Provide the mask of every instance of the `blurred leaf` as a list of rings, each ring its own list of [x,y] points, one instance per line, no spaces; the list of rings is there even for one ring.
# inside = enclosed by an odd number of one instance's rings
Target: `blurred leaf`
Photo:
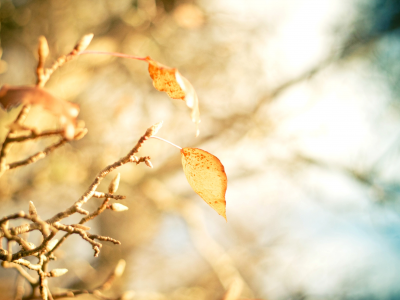
[[[60,121],[65,129],[65,137],[71,140],[74,136],[76,124],[76,118],[79,113],[79,105],[59,99],[42,89],[35,87],[29,87],[25,86],[15,87],[4,84],[0,90],[0,105],[6,110],[24,104],[38,104],[55,115],[60,117]]]
[[[120,277],[124,272],[126,265],[126,261],[122,259],[121,258],[118,262],[117,266],[115,267],[114,272],[115,276]]]
[[[181,151],[183,170],[189,183],[195,192],[211,207],[220,215],[226,219],[226,206],[225,195],[227,187],[227,178],[224,167],[218,158],[211,154],[203,150],[196,148],[183,148]]]
[[[176,70],[175,76],[177,81],[182,89],[185,93],[185,100],[188,107],[192,108],[191,117],[193,122],[196,123],[197,128],[196,131],[196,136],[200,135],[199,134],[200,113],[199,110],[198,98],[196,93],[193,87],[190,82],[177,71]]]

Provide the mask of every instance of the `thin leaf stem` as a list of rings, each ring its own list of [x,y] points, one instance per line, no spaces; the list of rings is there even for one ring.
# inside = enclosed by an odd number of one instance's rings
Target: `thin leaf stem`
[[[160,140],[165,142],[181,150],[182,150],[182,148],[173,143],[169,141],[164,139],[157,136],[152,136],[149,138],[152,138]]]
[[[84,54],[98,54],[109,55],[119,57],[134,59],[139,60],[146,61],[146,57],[142,57],[120,53],[114,52],[100,51],[90,50],[87,50],[80,52],[79,55]]]

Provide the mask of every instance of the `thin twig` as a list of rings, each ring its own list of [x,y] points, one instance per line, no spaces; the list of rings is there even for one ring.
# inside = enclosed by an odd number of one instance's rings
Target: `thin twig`
[[[8,139],[8,143],[13,143],[24,142],[30,140],[32,140],[44,137],[50,137],[56,135],[62,135],[64,134],[64,130],[52,130],[41,132],[39,133],[32,129],[29,135],[20,136],[16,137],[11,137]]]
[[[51,218],[45,221],[46,223],[51,225],[77,212],[80,213],[89,215],[89,213],[81,208],[95,193],[98,186],[105,176],[117,168],[127,163],[134,162],[138,164],[151,158],[146,156],[138,158],[135,155],[140,149],[145,141],[148,140],[152,133],[151,131],[147,130],[145,134],[141,137],[137,143],[128,154],[116,162],[108,166],[98,173],[98,174],[88,189],[82,196],[82,197],[66,210],[55,215]],[[45,249],[48,242],[55,234],[52,230],[52,233],[46,238],[42,244],[34,249],[20,251],[12,255],[12,260],[31,255]],[[11,233],[15,235],[39,229],[40,225],[33,223],[35,224],[26,224],[9,229]],[[111,238],[93,235],[91,237],[101,240],[110,241],[114,243],[118,243],[120,242]],[[92,245],[95,251],[97,255],[101,245],[93,243],[89,241]],[[59,247],[68,235],[65,235],[53,249]],[[4,260],[6,255],[0,253],[0,259]],[[4,236],[4,232],[0,230],[0,237]],[[14,216],[16,218],[22,214]],[[105,209],[107,205],[106,206],[101,209]],[[51,254],[54,251],[50,251]]]
[[[25,213],[22,211],[4,217],[0,219],[0,227],[2,227],[2,230],[0,231],[0,235],[1,237],[5,236],[5,237],[10,238],[11,237],[7,237],[8,234],[14,235],[14,236],[26,232],[20,232],[16,229],[20,227],[24,227],[24,225],[12,228],[5,230],[2,226],[7,222],[11,220],[18,219],[24,219],[32,221],[34,225],[34,229],[37,229],[41,231],[43,236],[45,236],[45,237],[49,235],[49,231],[53,227],[46,222],[42,220],[36,215],[29,215]],[[29,224],[25,224],[25,226],[27,225],[31,225]]]
[[[39,40],[39,45],[38,50],[39,58],[36,71],[37,75],[37,81],[36,86],[41,88],[45,85],[55,70],[62,66],[67,62],[78,56],[81,49],[84,50],[90,42],[93,35],[85,35],[78,43],[70,53],[62,56],[57,59],[50,68],[46,69],[44,67],[45,60],[48,54],[48,48],[46,39],[42,36]],[[0,177],[3,175],[5,171],[27,164],[34,162],[41,158],[41,154],[37,154],[40,158],[35,159],[31,157],[34,160],[31,162],[25,160],[23,164],[13,164],[7,165],[7,155],[11,149],[12,144],[16,140],[10,138],[10,135],[16,131],[14,129],[10,129],[2,145],[0,152]],[[18,125],[22,125],[30,111],[31,105],[24,105],[13,123]]]
[[[47,300],[48,299],[47,286],[47,281],[46,277],[42,274],[40,274],[39,279],[39,288],[40,294],[43,300]]]
[[[114,269],[105,280],[105,281],[96,288],[91,290],[87,290],[83,289],[81,290],[69,291],[57,294],[52,295],[53,299],[66,298],[72,298],[84,294],[90,294],[95,296],[100,299],[107,300],[119,300],[123,299],[123,295],[116,298],[111,298],[106,296],[102,294],[102,292],[108,290],[117,278],[122,275],[125,268],[125,260],[120,260],[117,265]]]
[[[21,276],[25,278],[28,282],[32,284],[36,284],[38,281],[31,276],[25,269],[21,267],[21,265],[14,262],[10,262],[4,261],[2,263],[2,267],[5,268],[13,268],[17,270]]]
[[[70,234],[76,234],[80,235],[83,239],[91,244],[95,252],[95,257],[97,257],[102,246],[102,244],[95,241],[93,240],[95,239],[112,242],[115,244],[121,244],[120,242],[116,240],[109,237],[102,236],[96,235],[91,235],[86,232],[86,231],[76,227],[61,224],[57,222],[53,224],[56,228],[62,231],[64,231]]]
[[[24,160],[18,161],[10,164],[6,166],[6,169],[13,169],[30,164],[31,164],[39,160],[44,158],[53,151],[67,143],[68,141],[67,139],[63,138],[58,142],[31,156]]]
[[[9,260],[14,262],[14,261],[23,257],[26,257],[42,251],[45,250],[48,245],[48,243],[56,234],[55,230],[54,232],[53,230],[44,240],[42,243],[42,244],[35,248],[30,250],[21,250],[16,253],[12,254],[11,260]],[[7,260],[7,255],[5,254],[0,253],[0,260]]]
[[[86,54],[95,54],[108,55],[118,57],[133,59],[137,60],[146,61],[147,59],[146,57],[142,57],[120,53],[114,52],[98,51],[90,50],[86,50],[81,52],[80,51],[79,55]]]
[[[20,275],[22,274],[18,274],[16,282],[16,291],[15,293],[14,300],[22,300],[25,292],[24,283],[25,285],[25,280],[23,276]]]
[[[111,198],[115,200],[119,200],[126,199],[126,196],[122,195],[114,195],[114,194],[98,192],[97,191],[93,193],[93,197],[98,198]]]
[[[151,138],[157,139],[167,143],[181,150],[182,150],[182,148],[173,143],[169,141],[164,139],[157,136],[151,136]]]
[[[120,300],[123,298],[119,297],[108,297],[100,293],[100,291],[96,290],[89,290],[91,291],[85,290],[78,290],[74,291],[70,291],[52,295],[53,299],[68,298],[74,298],[80,295],[92,295],[99,299],[106,300]],[[30,300],[34,300],[39,299],[41,298],[30,298]]]
[[[78,223],[80,224],[83,224],[91,220],[99,215],[105,210],[106,210],[109,200],[107,197],[103,202],[101,206],[95,211],[91,214],[81,219],[82,220]],[[58,242],[46,255],[49,256],[53,254],[56,249],[60,247],[63,242],[72,234],[70,233],[66,233]]]
[[[119,167],[130,162],[136,162],[137,164],[142,161],[136,159],[135,155],[140,149],[145,141],[149,139],[150,135],[146,132],[139,140],[135,146],[131,150],[128,154],[116,162],[106,167],[101,171],[98,174],[92,183],[87,190],[81,197],[78,201],[77,201],[69,208],[63,212],[56,215],[47,221],[51,224],[56,222],[71,215],[76,212],[88,215],[89,213],[81,208],[83,204],[84,204],[92,197],[101,181],[105,178],[105,176]],[[143,163],[145,159],[149,159],[149,157],[143,157]]]

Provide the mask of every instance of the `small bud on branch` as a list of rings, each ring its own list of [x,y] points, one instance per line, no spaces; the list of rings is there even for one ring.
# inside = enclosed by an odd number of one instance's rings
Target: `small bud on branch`
[[[120,174],[119,172],[111,182],[109,185],[108,189],[110,194],[112,194],[116,192],[119,186],[120,178]]]
[[[46,248],[47,251],[49,251],[53,249],[57,244],[58,243],[58,239],[52,239],[54,240],[50,240],[47,245]]]
[[[163,125],[163,121],[159,122],[155,124],[149,128],[147,130],[145,134],[146,136],[150,137],[156,134],[157,134],[157,133],[162,126]]]
[[[150,160],[146,158],[145,161],[145,163],[148,167],[153,168],[153,166]]]
[[[114,211],[119,212],[128,210],[128,207],[124,205],[118,203],[114,203],[110,205],[110,209]]]
[[[78,52],[81,52],[85,50],[89,45],[92,40],[94,35],[92,33],[84,36],[79,40],[74,49],[75,50]]]
[[[37,217],[37,211],[35,206],[31,200],[29,203],[29,215],[32,217]]]
[[[59,277],[67,273],[68,271],[68,269],[55,269],[50,272],[51,277]]]

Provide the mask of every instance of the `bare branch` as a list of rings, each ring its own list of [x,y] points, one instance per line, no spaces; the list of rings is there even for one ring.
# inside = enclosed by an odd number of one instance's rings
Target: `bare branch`
[[[23,268],[19,264],[12,262],[3,261],[1,265],[2,265],[3,268],[13,268],[17,270],[21,276],[23,276],[28,282],[32,284],[35,284],[39,281],[35,279],[28,273],[27,273],[25,269]]]
[[[55,236],[56,232],[57,231],[52,231],[44,240],[42,243],[42,244],[35,248],[30,250],[22,250],[14,254],[12,254],[11,261],[15,262],[14,261],[23,257],[26,257],[37,253],[42,251],[46,249],[47,246],[49,241]],[[0,254],[0,259],[3,260],[7,260],[7,254],[1,253]]]
[[[71,52],[58,58],[49,69],[44,69],[44,64],[49,52],[47,41],[44,36],[40,37],[38,51],[39,57],[37,69],[37,80],[36,87],[44,87],[54,71],[60,67],[66,62],[78,56],[80,51],[77,49],[85,49],[89,44],[93,35],[89,33],[89,35],[84,36]],[[5,171],[34,162],[44,157],[56,148],[65,143],[65,140],[60,140],[59,145],[50,151],[48,147],[44,152],[40,152],[24,161],[8,165],[6,158],[11,148],[13,142],[19,142],[23,140],[16,139],[11,139],[10,135],[16,131],[11,129],[7,134],[0,151],[0,177]],[[21,126],[30,111],[31,105],[24,105],[13,123]],[[81,132],[76,138],[79,139],[85,134]],[[25,138],[24,140],[38,138],[33,136],[34,137]],[[44,155],[40,153],[46,153]]]
[[[103,291],[109,290],[112,285],[118,277],[120,277],[123,273],[126,265],[125,261],[121,259],[113,270],[102,284],[96,288],[92,290],[81,290],[71,291],[55,294],[53,295],[53,299],[66,298],[71,298],[76,297],[83,294],[90,294],[95,296],[100,299],[107,300],[129,299],[128,294],[132,295],[132,292],[125,293],[117,298],[111,298],[106,296],[101,293]]]
[[[106,193],[98,192],[97,191],[93,193],[93,197],[98,198],[111,198],[117,200],[127,199],[126,198],[126,196],[122,195],[115,195],[110,193]]]
[[[99,215],[105,210],[106,210],[109,199],[107,197],[103,202],[101,206],[95,211],[91,214],[81,219],[79,225],[81,225],[91,220]],[[47,253],[48,256],[52,254],[56,249],[60,247],[63,242],[72,234],[68,233],[62,237],[52,250]]]
[[[30,164],[31,164],[39,160],[44,158],[53,151],[58,148],[62,146],[66,143],[68,142],[68,140],[64,138],[63,139],[56,143],[48,147],[42,151],[35,154],[31,156],[24,160],[12,163],[7,166],[6,169],[13,169]]]
[[[135,155],[140,149],[145,141],[149,139],[149,134],[147,131],[139,140],[135,146],[131,150],[128,154],[116,162],[106,167],[101,171],[98,174],[86,192],[82,195],[80,199],[74,203],[71,207],[64,211],[47,220],[48,224],[52,224],[77,212],[88,215],[87,211],[82,211],[82,205],[86,203],[94,194],[98,186],[103,179],[111,172],[121,166],[126,164],[130,162],[136,162],[136,164],[143,162],[147,159],[150,159],[150,157],[142,157],[138,159]]]
[[[121,242],[117,240],[110,237],[103,236],[97,235],[89,235],[89,238],[94,239],[100,240],[103,241],[109,241],[115,244],[120,245],[121,243]]]
[[[52,224],[54,225],[53,226],[57,228],[59,230],[64,231],[70,234],[77,234],[81,236],[84,240],[90,243],[95,251],[96,254],[98,249],[102,247],[102,244],[95,241],[94,241],[93,237],[97,237],[96,236],[88,235],[88,233],[86,231],[79,228],[67,225],[65,225],[61,224],[57,222]]]
[[[31,262],[24,259],[15,259],[17,260],[13,260],[12,263],[27,267],[28,269],[36,271],[41,271],[42,265],[43,264],[32,264]]]
[[[30,140],[32,140],[44,137],[49,137],[57,135],[62,135],[64,134],[64,130],[51,130],[40,132],[34,131],[36,130],[31,130],[30,134],[28,135],[21,136],[17,137],[11,137],[8,139],[8,143],[15,143],[24,142]]]

